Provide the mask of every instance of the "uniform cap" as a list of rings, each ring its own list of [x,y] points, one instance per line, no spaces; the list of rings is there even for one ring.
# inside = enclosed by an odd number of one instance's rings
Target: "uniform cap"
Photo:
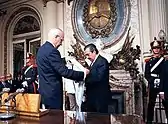
[[[157,37],[154,37],[154,41],[151,42],[150,45],[152,49],[157,48],[161,48],[162,46],[162,45],[161,41],[159,41],[155,38]]]

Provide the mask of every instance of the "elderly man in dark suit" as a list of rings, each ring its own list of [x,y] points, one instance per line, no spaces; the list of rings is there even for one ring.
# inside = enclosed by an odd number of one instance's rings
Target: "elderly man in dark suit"
[[[73,80],[80,81],[84,80],[85,76],[89,73],[89,70],[87,69],[83,70],[83,72],[77,71],[73,71],[72,69],[68,69],[61,58],[60,51],[59,53],[58,48],[62,43],[64,39],[64,34],[62,30],[60,29],[51,29],[48,34],[48,41],[45,42],[39,49],[37,55],[37,63],[39,78],[39,93],[41,94],[42,102],[45,106],[45,108],[52,109],[60,109],[60,111],[63,107],[63,86],[62,77],[68,78]]]
[[[90,66],[90,72],[86,77],[85,83],[86,85],[86,103],[87,111],[92,112],[96,112],[107,113],[108,111],[108,105],[110,98],[110,94],[109,77],[109,64],[107,60],[105,58],[98,54],[99,53],[95,45],[93,44],[89,44],[84,48],[85,54],[85,56],[92,62]]]

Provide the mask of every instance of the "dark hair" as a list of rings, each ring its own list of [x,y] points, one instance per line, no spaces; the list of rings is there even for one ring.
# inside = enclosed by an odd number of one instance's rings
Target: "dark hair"
[[[95,45],[91,43],[91,44],[86,45],[84,49],[85,51],[88,47],[91,53],[92,52],[93,53],[95,51],[97,55],[99,53],[98,50]]]

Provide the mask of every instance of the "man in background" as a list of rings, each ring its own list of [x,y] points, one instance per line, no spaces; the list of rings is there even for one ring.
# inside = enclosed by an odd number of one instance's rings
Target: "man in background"
[[[5,91],[11,92],[12,90],[12,85],[6,81],[6,76],[5,75],[1,75],[0,78],[0,92]]]
[[[75,111],[77,106],[75,94],[77,86],[77,82],[76,84],[74,80],[69,80],[71,79],[64,78],[65,86],[66,93],[68,97],[69,101],[69,107],[71,108],[68,108],[72,111]],[[66,65],[68,68],[69,69],[73,69],[74,67],[74,66],[69,60],[68,62],[67,60]]]
[[[161,41],[159,41],[155,38],[150,44],[153,54],[151,58],[146,62],[145,69],[145,77],[148,82],[149,98],[148,108],[147,113],[147,124],[152,124],[153,121],[154,111],[155,102],[158,94],[163,90],[161,86],[163,86],[163,79],[168,77],[167,76],[167,74],[165,77],[164,73],[164,69],[166,69],[165,64],[165,59],[162,53],[163,53],[162,49],[162,45]],[[166,102],[163,99],[163,102],[162,102],[166,110],[168,110],[168,105],[164,103]],[[166,112],[166,116],[168,117],[168,111],[164,111]]]
[[[6,74],[6,83],[10,84],[11,89],[10,92],[15,92],[20,86],[20,84],[16,81],[18,80],[13,80],[12,75],[13,74],[10,73]]]
[[[21,76],[22,74],[22,85],[25,90],[25,92],[29,93],[33,93],[36,94],[37,92],[38,86],[35,81],[37,80],[37,74],[38,76],[37,70],[37,66],[35,62],[35,58],[33,54],[32,53],[28,53],[27,58],[26,67],[25,65],[22,69]]]

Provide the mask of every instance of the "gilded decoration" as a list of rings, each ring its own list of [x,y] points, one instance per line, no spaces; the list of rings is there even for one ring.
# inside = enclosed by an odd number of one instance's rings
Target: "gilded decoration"
[[[117,17],[117,11],[116,4],[114,0],[90,0],[92,1],[88,1],[88,3],[84,6],[83,13],[83,24],[85,28],[89,35],[91,35],[92,38],[108,37],[109,35],[113,30],[116,23]]]
[[[72,16],[71,14],[72,21],[72,25],[74,33],[77,37],[82,45],[85,45],[91,43],[96,43],[99,38],[105,45],[104,49],[111,46],[116,44],[125,34],[128,28],[130,20],[131,10],[130,0],[73,0],[72,11]],[[70,3],[72,1],[69,1],[69,5]]]

